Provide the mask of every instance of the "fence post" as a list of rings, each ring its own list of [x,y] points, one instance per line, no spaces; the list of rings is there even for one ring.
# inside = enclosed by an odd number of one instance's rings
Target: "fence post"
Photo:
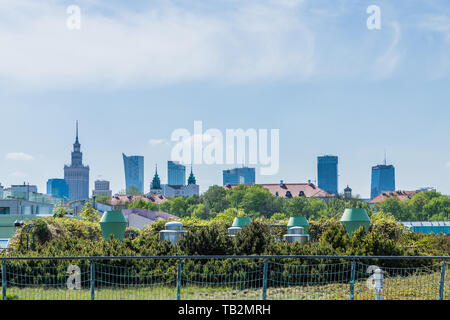
[[[350,300],[354,300],[354,287],[356,266],[356,262],[354,261],[352,261],[351,267],[351,271],[350,288]]]
[[[267,282],[268,263],[268,262],[269,261],[264,261],[263,276],[263,281],[262,296],[262,300],[266,300]]]
[[[95,298],[95,263],[92,259],[91,261],[90,268],[90,281],[91,279],[90,288],[91,300],[94,300]]]
[[[7,300],[6,292],[7,286],[6,268],[6,264],[5,260],[2,260],[2,298],[3,300]]]
[[[378,268],[374,271],[375,289],[375,300],[383,300],[383,271],[379,268]]]
[[[445,271],[445,261],[442,261],[441,264],[440,282],[439,285],[439,300],[443,300],[444,296],[444,289]]]
[[[177,300],[180,300],[181,286],[181,274],[182,260],[178,261],[177,272]]]

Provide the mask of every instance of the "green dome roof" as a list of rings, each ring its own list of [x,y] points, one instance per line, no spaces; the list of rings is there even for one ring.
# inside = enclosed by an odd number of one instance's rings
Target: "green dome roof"
[[[110,222],[108,223],[114,222],[112,223],[117,222],[128,223],[122,211],[106,211],[103,215],[100,221],[100,223],[101,223]]]
[[[365,209],[361,208],[349,208],[345,209],[344,213],[340,220],[342,225],[344,225],[349,235],[350,235],[355,231],[363,225],[365,232],[369,232],[368,231],[370,224],[370,219]]]
[[[108,239],[111,234],[113,235],[115,239],[122,240],[124,237],[125,231],[128,223],[122,211],[108,211],[103,214],[100,224],[101,229],[103,238]]]
[[[245,226],[250,224],[251,222],[251,218],[249,217],[235,217],[232,226],[235,227],[241,227],[241,228]]]
[[[346,209],[345,209],[344,213],[340,220],[341,222],[360,221],[369,221],[370,223],[370,219],[365,209],[361,208],[348,208]]]
[[[293,216],[291,217],[290,217],[287,225],[288,229],[292,227],[302,227],[304,228],[304,232],[307,233],[309,232],[309,224],[305,216]]]

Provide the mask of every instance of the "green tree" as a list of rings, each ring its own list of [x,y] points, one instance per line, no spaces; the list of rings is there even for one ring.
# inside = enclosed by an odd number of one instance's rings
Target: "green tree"
[[[216,213],[221,212],[230,207],[230,203],[227,197],[227,191],[222,187],[215,185],[207,190],[201,197],[202,198],[198,200],[203,202],[209,209],[211,211]]]
[[[94,209],[89,202],[87,202],[84,207],[82,212],[80,214],[81,218],[82,216],[84,220],[91,222],[98,222],[100,221],[100,217],[97,210]]]
[[[65,217],[68,213],[68,212],[67,208],[62,206],[57,206],[59,207],[55,207],[53,211],[53,217],[57,217],[60,218]]]

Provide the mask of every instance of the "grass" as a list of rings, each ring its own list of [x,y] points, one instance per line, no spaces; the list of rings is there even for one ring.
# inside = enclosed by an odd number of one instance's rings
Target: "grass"
[[[434,272],[407,276],[389,277],[385,279],[383,296],[385,300],[437,300],[439,296],[439,284],[440,276],[439,272]],[[270,281],[266,293],[267,299],[320,300],[348,300],[350,296],[350,283],[337,283],[306,285],[297,285],[274,287]],[[142,287],[125,285],[103,288],[95,288],[95,300],[171,300],[176,299],[178,293],[174,282],[170,284],[158,284]],[[237,299],[258,300],[262,299],[262,288],[241,288],[230,286],[196,285],[183,283],[180,292],[181,300],[230,300]],[[65,288],[65,283],[59,286],[47,287],[11,287],[7,288],[7,299],[56,300],[88,300],[92,297],[89,289],[71,290]],[[365,279],[355,282],[354,289],[354,300],[374,300],[375,296],[374,290],[368,287]],[[450,275],[447,271],[444,289],[444,299],[448,300],[450,296]]]

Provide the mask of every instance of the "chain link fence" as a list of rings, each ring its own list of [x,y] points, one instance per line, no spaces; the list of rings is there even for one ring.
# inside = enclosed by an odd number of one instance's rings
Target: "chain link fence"
[[[448,257],[369,257],[327,256],[185,256],[181,257],[105,257],[1,258],[2,300],[16,299],[51,300],[89,299],[94,300],[168,300],[172,299],[185,300],[260,300],[270,300],[274,299],[291,300],[436,300],[449,299],[450,278],[448,274]]]

